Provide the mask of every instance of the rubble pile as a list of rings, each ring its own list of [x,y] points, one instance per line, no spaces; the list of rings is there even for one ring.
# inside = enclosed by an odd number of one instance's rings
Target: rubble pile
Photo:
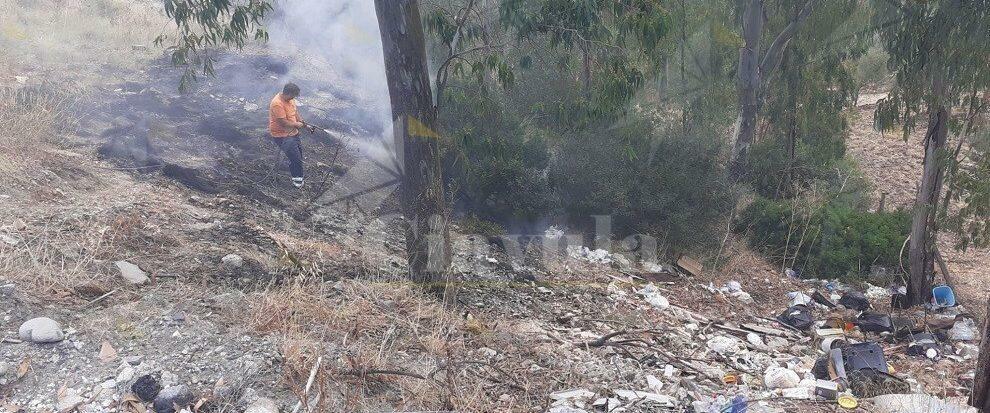
[[[870,286],[861,291],[835,281],[808,280],[804,285],[807,289],[788,293],[789,308],[773,310],[777,317],[747,316],[741,319],[714,319],[680,305],[666,293],[674,293],[651,283],[643,285],[630,278],[629,284],[618,281],[609,284],[610,298],[661,313],[655,325],[634,329],[627,326],[574,346],[580,349],[603,351],[632,363],[638,373],[621,387],[616,383],[563,390],[549,395],[550,413],[665,411],[726,412],[754,412],[813,411],[867,407],[873,411],[918,411],[903,406],[937,405],[943,408],[934,411],[976,412],[965,405],[967,386],[971,385],[974,374],[972,368],[978,350],[969,340],[975,339],[976,324],[961,305],[943,306],[936,302],[923,309],[893,310],[889,303],[896,303],[903,291]],[[739,300],[744,291],[739,282],[730,282],[721,288],[701,287],[711,294],[709,304],[719,305],[726,299]],[[698,309],[707,303],[684,303]],[[944,380],[937,385],[932,380]]]

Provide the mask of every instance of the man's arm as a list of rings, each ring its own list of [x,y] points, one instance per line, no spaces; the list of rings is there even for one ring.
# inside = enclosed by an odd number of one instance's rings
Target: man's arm
[[[306,126],[304,123],[290,120],[284,117],[280,117],[276,119],[276,120],[281,127],[286,128],[302,129]]]

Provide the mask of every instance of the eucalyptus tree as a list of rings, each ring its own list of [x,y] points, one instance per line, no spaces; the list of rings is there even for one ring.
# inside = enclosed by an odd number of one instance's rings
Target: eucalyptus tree
[[[944,180],[951,158],[946,146],[950,131],[959,131],[962,123],[952,115],[964,97],[976,99],[986,93],[990,80],[986,70],[990,53],[990,0],[936,0],[921,2],[910,0],[872,0],[876,11],[873,24],[884,48],[889,55],[888,66],[895,74],[895,84],[888,97],[879,102],[874,117],[875,126],[882,130],[901,129],[906,140],[922,119],[927,121],[923,139],[924,151],[923,169],[912,214],[909,254],[908,303],[916,305],[924,303],[930,298],[936,255],[936,239],[940,223],[937,205],[942,196]],[[981,232],[990,214],[985,204],[987,197],[970,198],[964,207],[977,222],[969,228]],[[983,184],[967,185],[978,195]],[[963,178],[961,189],[967,189]],[[957,195],[967,202],[965,195]]]
[[[729,167],[730,177],[737,180],[745,176],[749,150],[756,134],[758,116],[763,98],[762,94],[767,80],[780,64],[783,52],[816,5],[817,0],[807,0],[799,10],[775,36],[771,42],[764,48],[762,41],[766,25],[767,15],[765,8],[765,0],[745,0],[742,15],[742,35],[744,43],[739,50],[739,61],[737,69],[738,113],[733,139],[733,146]]]

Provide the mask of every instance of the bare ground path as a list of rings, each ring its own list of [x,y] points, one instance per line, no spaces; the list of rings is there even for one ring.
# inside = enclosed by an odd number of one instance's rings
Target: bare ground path
[[[913,133],[906,142],[900,133],[880,133],[873,128],[873,112],[877,101],[887,95],[881,92],[860,95],[856,111],[851,118],[851,133],[847,142],[849,153],[859,164],[865,176],[874,186],[875,208],[882,194],[886,193],[885,209],[907,208],[912,208],[922,167],[923,149],[921,142],[924,131]],[[940,249],[946,260],[958,299],[982,318],[986,309],[982,306],[990,293],[990,250],[972,248],[967,251],[958,251],[953,248],[954,241],[951,234],[942,234],[939,239]]]

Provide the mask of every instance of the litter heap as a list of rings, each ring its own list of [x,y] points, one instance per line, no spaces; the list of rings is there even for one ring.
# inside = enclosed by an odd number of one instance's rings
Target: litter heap
[[[642,366],[662,369],[663,375],[646,375],[642,389],[572,389],[551,394],[549,413],[663,411],[734,412],[833,411],[837,408],[881,412],[977,412],[964,404],[974,376],[973,365],[978,355],[977,328],[971,316],[938,286],[933,302],[922,309],[898,310],[897,305],[903,297],[903,287],[882,288],[871,286],[863,292],[835,281],[805,280],[805,290],[788,293],[789,305],[774,318],[750,316],[747,322],[736,323],[711,319],[664,297],[665,291],[651,283],[636,289],[631,299],[666,315],[657,327],[639,330],[620,330],[583,344],[587,348],[605,348]],[[753,301],[738,282],[728,282],[725,287],[699,286],[714,294],[753,306]],[[936,391],[942,398],[926,394],[926,383],[942,384]],[[609,285],[609,291],[625,296],[620,285]]]

